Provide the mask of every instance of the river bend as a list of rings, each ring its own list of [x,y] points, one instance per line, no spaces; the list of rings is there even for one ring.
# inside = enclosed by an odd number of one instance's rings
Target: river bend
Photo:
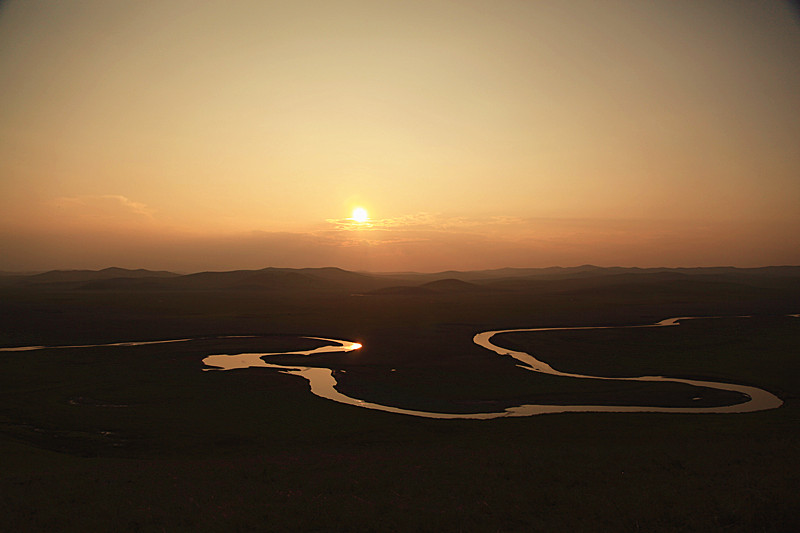
[[[332,369],[324,367],[286,366],[266,362],[263,358],[267,356],[286,355],[311,355],[335,352],[348,352],[361,348],[360,344],[349,341],[316,337],[305,337],[330,342],[334,344],[305,351],[294,351],[267,353],[215,354],[204,358],[205,370],[229,370],[256,367],[263,367],[275,369],[282,373],[300,376],[309,382],[311,392],[319,397],[363,408],[427,418],[448,419],[491,419],[503,417],[518,417],[571,412],[639,412],[676,413],[744,413],[779,408],[783,403],[781,399],[767,391],[751,386],[659,376],[623,377],[609,377],[585,375],[560,371],[526,352],[510,350],[493,344],[491,339],[496,335],[505,333],[567,330],[614,329],[677,326],[680,320],[717,317],[679,317],[666,319],[654,324],[629,326],[587,326],[544,328],[528,328],[488,331],[476,334],[472,339],[476,344],[499,355],[512,357],[519,362],[518,367],[524,370],[565,377],[581,379],[653,382],[673,382],[714,389],[737,392],[746,396],[748,400],[733,405],[714,407],[662,407],[640,406],[526,404],[507,408],[498,412],[470,413],[449,413],[406,409],[369,402],[348,396],[338,391]],[[87,345],[3,347],[0,352],[20,352],[49,349],[136,346],[193,341],[197,339],[185,338],[168,340],[124,342]],[[224,336],[219,338],[255,337],[251,336]]]
[[[286,353],[309,355],[326,352],[346,352],[361,348],[360,344],[342,340],[313,338],[333,342],[336,346],[327,346],[304,352],[254,353],[231,355],[221,354],[208,356],[202,362],[221,371],[251,367],[263,367],[272,368],[284,373],[300,376],[308,381],[313,394],[337,402],[369,409],[428,418],[447,419],[491,419],[503,417],[517,417],[570,412],[643,412],[674,413],[743,413],[778,408],[783,404],[781,399],[767,391],[751,386],[659,376],[621,377],[604,377],[562,372],[524,352],[510,350],[493,344],[490,339],[501,333],[567,330],[635,328],[677,326],[680,320],[711,317],[679,317],[666,319],[651,325],[541,328],[529,328],[489,331],[476,334],[473,339],[476,344],[500,355],[509,356],[519,361],[518,367],[524,370],[565,377],[585,379],[654,382],[673,382],[744,394],[749,399],[738,404],[715,407],[663,407],[639,406],[523,404],[497,412],[475,413],[449,413],[406,409],[369,402],[348,396],[338,391],[332,369],[323,367],[288,366],[268,363],[261,357]]]

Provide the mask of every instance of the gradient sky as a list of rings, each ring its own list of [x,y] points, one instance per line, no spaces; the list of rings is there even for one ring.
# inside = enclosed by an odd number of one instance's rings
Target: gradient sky
[[[118,267],[187,270],[322,266],[383,271],[465,269],[563,265],[682,266],[800,264],[800,17],[790,4],[777,1],[497,1],[50,0],[10,0],[0,5],[0,271]],[[367,208],[371,219],[363,224],[348,219],[356,206]]]

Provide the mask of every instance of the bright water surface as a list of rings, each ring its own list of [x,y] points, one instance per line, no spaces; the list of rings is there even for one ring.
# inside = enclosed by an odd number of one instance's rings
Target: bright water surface
[[[527,404],[508,408],[500,412],[474,413],[448,413],[413,410],[373,403],[345,395],[336,390],[336,381],[332,369],[323,367],[288,366],[268,363],[262,357],[288,354],[309,356],[320,353],[347,352],[361,348],[360,344],[349,341],[314,337],[307,338],[333,342],[334,346],[325,346],[305,351],[293,351],[270,353],[216,354],[203,358],[203,363],[210,367],[203,370],[230,370],[257,367],[273,368],[283,373],[300,376],[309,382],[312,393],[320,397],[346,404],[369,409],[428,418],[449,419],[490,419],[502,417],[517,417],[553,413],[578,412],[649,412],[672,413],[742,413],[778,408],[784,403],[778,397],[762,389],[742,385],[656,376],[613,378],[561,372],[525,352],[509,350],[493,344],[490,340],[496,335],[504,333],[566,330],[609,329],[678,326],[680,320],[710,317],[681,317],[667,319],[652,325],[540,328],[501,330],[482,332],[474,336],[473,341],[480,346],[503,356],[510,356],[521,363],[517,366],[524,370],[565,377],[584,379],[657,382],[673,382],[714,389],[738,392],[748,397],[747,401],[733,405],[718,407],[662,407],[640,406]],[[175,339],[157,341],[125,342],[91,345],[49,346],[35,346],[0,348],[0,351],[15,352],[62,348],[86,348],[104,346],[136,346],[190,341],[195,339]],[[240,336],[230,336],[225,338],[237,338]]]
[[[451,419],[490,419],[502,417],[515,417],[554,413],[577,412],[650,412],[673,413],[741,413],[778,408],[784,403],[778,397],[762,389],[742,385],[656,376],[613,378],[561,372],[525,352],[509,350],[493,344],[491,340],[495,335],[505,333],[589,329],[610,329],[677,326],[679,321],[698,317],[679,317],[664,320],[655,324],[635,326],[537,328],[487,331],[474,335],[473,342],[500,355],[510,356],[519,361],[519,367],[525,370],[566,377],[585,379],[658,382],[674,382],[720,390],[739,392],[747,396],[749,400],[735,405],[716,407],[663,407],[641,406],[527,404],[508,408],[500,412],[476,413],[449,413],[412,410],[368,402],[345,395],[336,390],[336,381],[331,368],[277,365],[265,362],[261,357],[274,354],[211,355],[203,360],[206,365],[218,367],[221,371],[252,366],[274,368],[283,373],[301,376],[309,382],[312,394],[335,401],[364,408],[428,418]],[[308,354],[339,351],[345,352],[360,348],[359,344],[341,340],[323,339],[339,344],[303,352],[285,352]]]

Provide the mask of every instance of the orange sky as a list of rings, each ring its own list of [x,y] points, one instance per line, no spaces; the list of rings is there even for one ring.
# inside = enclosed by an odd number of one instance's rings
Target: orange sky
[[[583,264],[661,266],[800,264],[800,20],[788,3],[745,1],[356,1],[170,0],[126,2],[10,0],[0,6],[0,270],[124,267],[182,270],[322,266],[385,271],[462,269]],[[356,205],[367,209],[372,219],[364,225],[347,220]]]

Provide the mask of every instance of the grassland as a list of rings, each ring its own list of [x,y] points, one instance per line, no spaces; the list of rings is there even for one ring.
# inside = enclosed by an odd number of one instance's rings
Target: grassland
[[[0,455],[2,463],[0,509],[6,530],[241,531],[564,531],[796,531],[800,526],[800,319],[780,317],[798,303],[796,292],[694,285],[683,291],[597,288],[437,294],[352,296],[350,292],[190,290],[87,291],[9,287],[2,290],[0,346],[49,345],[202,337],[192,342],[134,347],[107,347],[0,353]],[[676,328],[509,334],[502,342],[531,351],[558,369],[598,375],[670,374],[752,384],[779,394],[786,405],[774,411],[736,415],[566,414],[486,421],[430,420],[365,410],[311,396],[306,381],[265,369],[202,373],[203,356],[234,351],[300,349],[314,344],[291,335],[330,336],[364,343],[363,350],[313,359],[336,370],[343,391],[357,397],[412,408],[488,411],[523,399],[562,402],[682,402],[692,393],[677,386],[654,390],[653,385],[569,380],[531,374],[471,343],[475,332],[498,328],[643,323],[678,315],[752,315],[758,318],[693,321]],[[217,339],[216,335],[266,335],[258,339]]]

